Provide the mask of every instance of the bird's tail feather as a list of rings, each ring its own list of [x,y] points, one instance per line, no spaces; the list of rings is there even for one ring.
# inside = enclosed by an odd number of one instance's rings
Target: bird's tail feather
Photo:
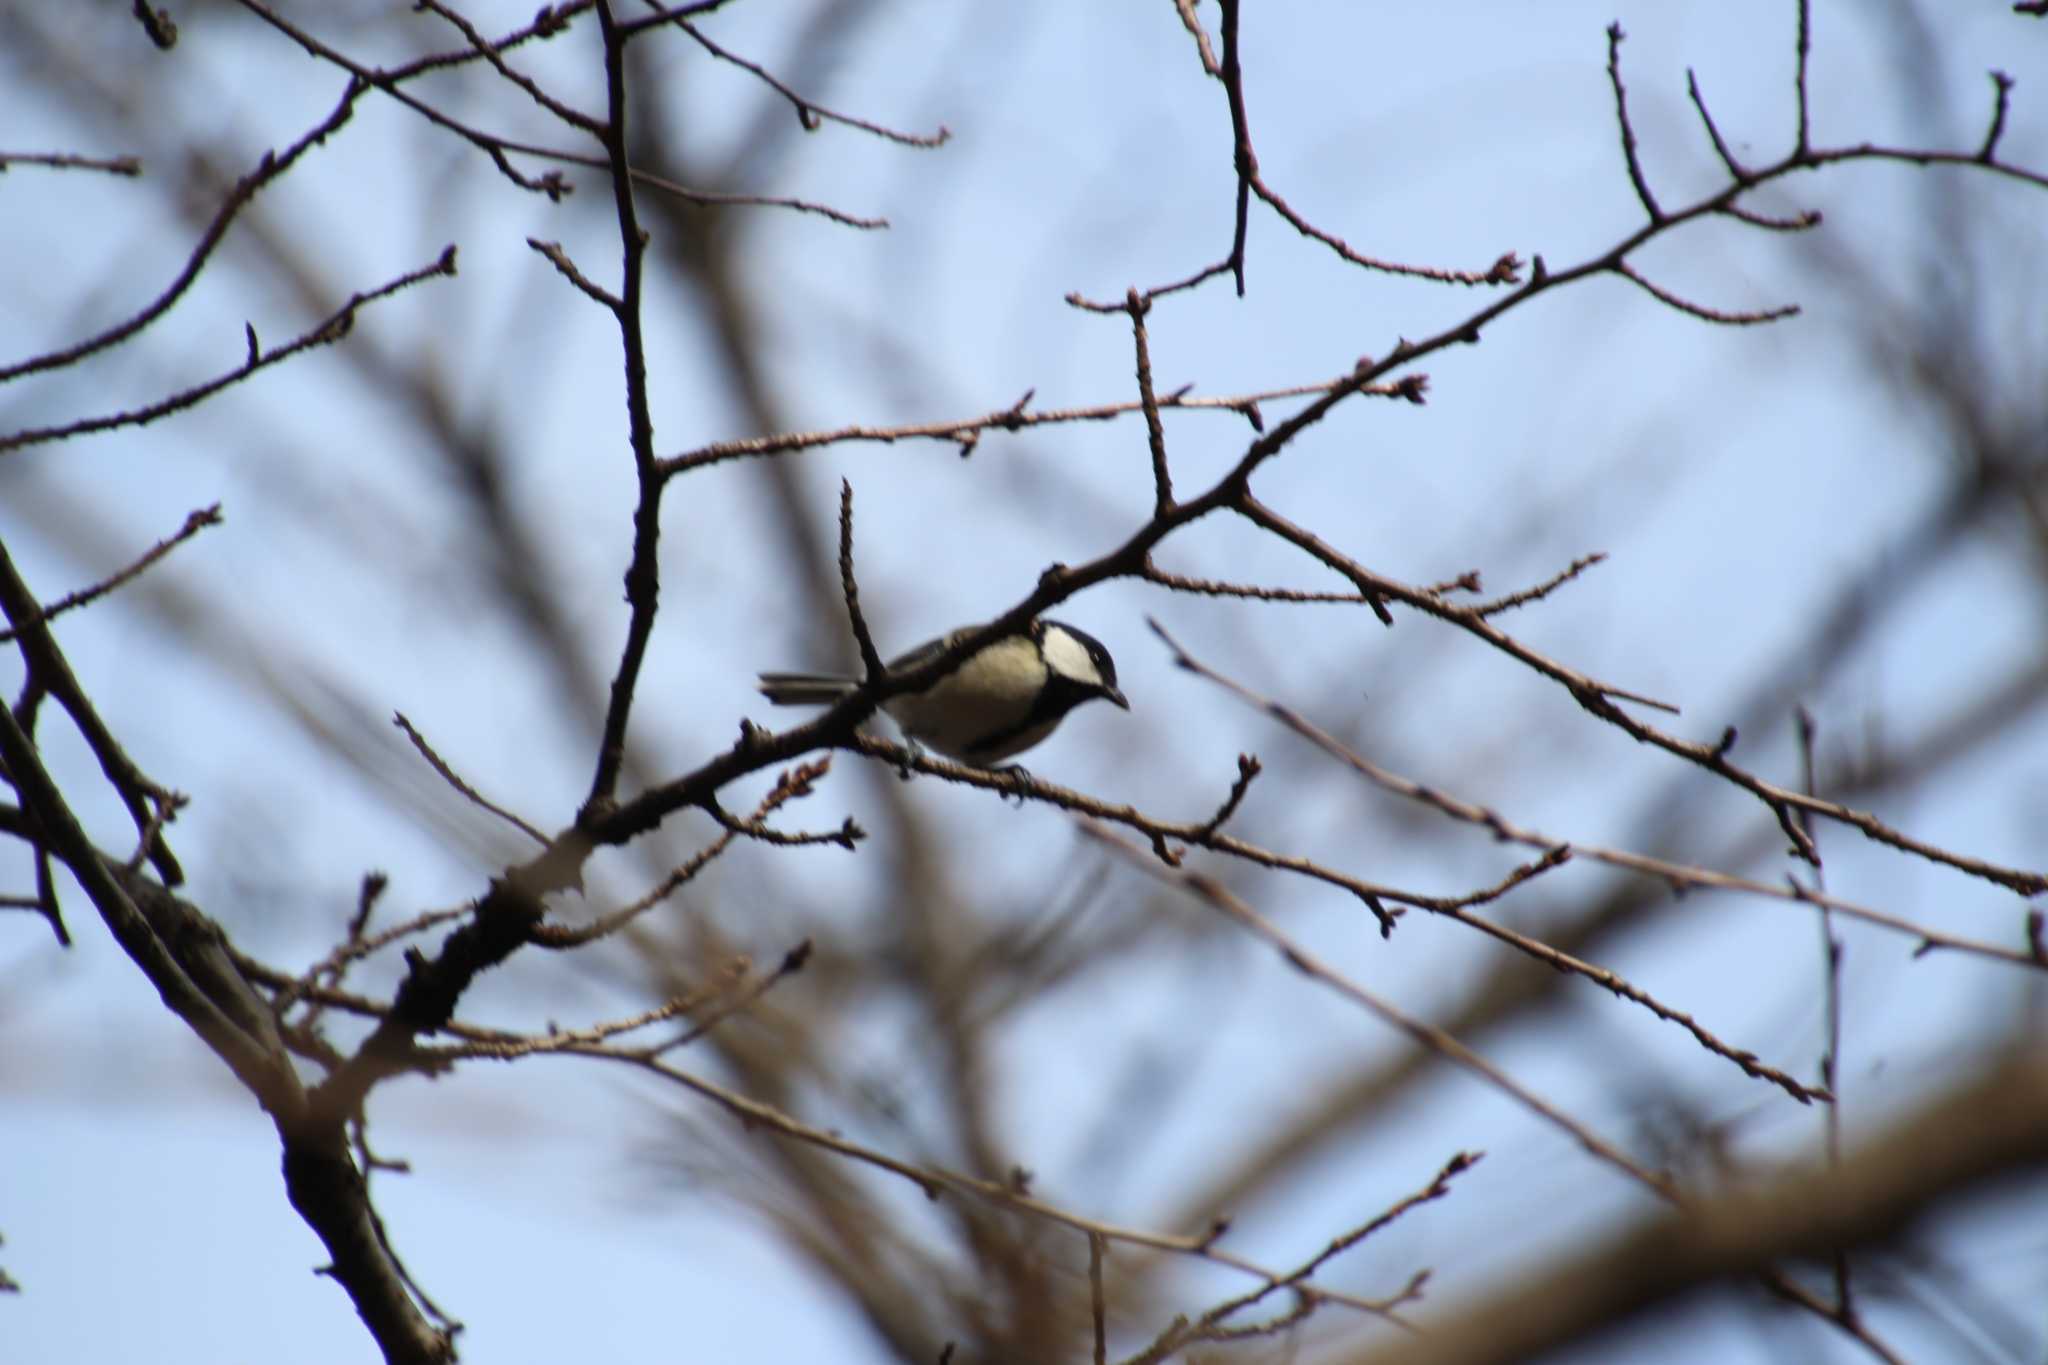
[[[759,690],[771,703],[779,705],[830,705],[854,690],[854,684],[846,678],[828,674],[789,672],[766,672],[759,675]]]

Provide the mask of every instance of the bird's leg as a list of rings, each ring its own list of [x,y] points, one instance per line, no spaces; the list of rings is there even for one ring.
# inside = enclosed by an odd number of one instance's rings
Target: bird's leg
[[[1024,805],[1028,787],[1035,780],[1032,774],[1022,764],[1012,763],[993,770],[992,773],[1007,777],[1012,784],[1011,790],[1002,794],[1003,799],[1015,798],[1020,808]]]

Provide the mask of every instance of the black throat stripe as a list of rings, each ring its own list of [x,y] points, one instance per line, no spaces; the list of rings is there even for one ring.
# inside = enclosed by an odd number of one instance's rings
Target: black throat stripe
[[[968,753],[980,753],[1001,748],[1033,729],[1058,719],[1071,709],[1097,695],[1094,689],[1054,674],[1039,694],[1030,711],[1016,722],[981,737],[968,747]]]

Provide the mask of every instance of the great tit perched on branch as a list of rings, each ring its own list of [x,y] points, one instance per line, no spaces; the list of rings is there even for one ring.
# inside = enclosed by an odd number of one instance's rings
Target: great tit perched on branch
[[[1001,637],[970,655],[923,690],[891,697],[883,706],[909,739],[955,760],[985,768],[1024,751],[1048,737],[1072,708],[1099,697],[1127,710],[1130,705],[1118,686],[1115,665],[1105,646],[1084,631],[1047,619],[1038,619],[1018,634]],[[857,680],[843,675],[767,671],[759,675],[759,690],[775,705],[830,705],[857,690]],[[911,650],[888,663],[888,672],[899,674],[918,668],[978,628],[967,626]]]

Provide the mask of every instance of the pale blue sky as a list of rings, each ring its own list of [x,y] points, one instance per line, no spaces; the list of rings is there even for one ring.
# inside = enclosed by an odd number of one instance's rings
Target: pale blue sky
[[[1910,263],[1930,178],[1896,165],[1804,176],[1762,203],[1827,210],[1825,243],[1703,225],[1641,253],[1656,280],[1726,310],[1805,304],[1800,320],[1743,332],[1684,319],[1617,280],[1556,292],[1427,363],[1429,406],[1353,403],[1262,476],[1261,493],[1391,576],[1427,583],[1479,568],[1496,592],[1539,580],[1593,549],[1611,561],[1511,628],[1594,675],[1683,704],[1677,732],[1707,738],[1843,575],[1865,567],[1943,484],[1928,432],[1846,359],[1857,319],[1812,274],[1819,249]],[[210,629],[173,630],[112,606],[67,618],[59,638],[142,766],[195,799],[175,828],[199,900],[251,951],[292,966],[317,956],[372,866],[406,912],[470,899],[516,844],[455,839],[363,784],[234,676],[304,658],[352,689],[334,707],[385,744],[388,713],[404,710],[465,775],[546,828],[567,821],[587,782],[589,745],[499,622],[473,615],[461,503],[390,398],[318,354],[164,425],[0,458],[0,534],[46,598],[95,577],[215,500],[228,518],[158,571],[166,588],[226,602]],[[893,219],[883,234],[777,215],[747,261],[748,293],[777,337],[770,383],[800,427],[974,416],[1035,389],[1040,408],[1128,399],[1129,330],[1062,302],[1177,278],[1223,254],[1231,202],[1226,114],[1168,5],[956,6],[900,4],[836,56],[827,104],[955,141],[918,153],[828,127],[759,172],[759,188]],[[1605,248],[1639,220],[1614,131],[1603,28],[1617,17],[1647,173],[1668,207],[1714,185],[1718,168],[1683,95],[1690,66],[1740,155],[1771,160],[1790,132],[1790,3],[1253,7],[1246,17],[1248,101],[1264,174],[1312,218],[1369,253],[1476,269],[1509,249],[1559,268]],[[269,1125],[155,999],[74,894],[68,955],[26,915],[0,919],[0,1262],[26,1291],[0,1303],[0,1359],[27,1362],[363,1362],[375,1351],[283,1196]],[[374,1135],[417,1173],[379,1179],[379,1203],[417,1277],[460,1319],[469,1361],[884,1360],[849,1306],[723,1203],[652,1188],[641,1152],[684,1099],[582,1064],[539,1062],[380,1090]],[[332,298],[461,248],[461,273],[366,312],[353,341],[445,372],[466,413],[514,450],[519,505],[563,555],[557,590],[602,678],[618,649],[629,476],[614,330],[524,244],[552,238],[606,280],[617,256],[596,180],[562,208],[506,187],[479,156],[372,98],[347,130],[260,203],[265,228],[303,239]],[[1323,608],[1246,610],[1117,582],[1062,609],[1114,648],[1136,715],[1085,710],[1031,759],[1049,777],[1180,819],[1207,813],[1245,750],[1297,761],[1298,742],[1174,669],[1142,623],[1149,612],[1249,684],[1344,719],[1363,692],[1387,762],[1566,839],[1625,843],[1674,764],[1590,725],[1565,695],[1409,616],[1393,631]],[[1323,1058],[1405,1045],[1247,945],[1225,946],[1075,1009],[1056,998],[1008,1037],[1010,1138],[1055,1198],[1143,1224],[1240,1115],[1282,1113]],[[1133,421],[990,435],[969,462],[941,444],[856,447],[800,456],[822,517],[846,476],[859,495],[863,597],[886,650],[1014,603],[1047,562],[1099,555],[1144,517],[1150,490],[1141,425]],[[1243,1213],[1236,1247],[1290,1265],[1328,1240],[1332,1202],[1363,1213],[1421,1184],[1457,1146],[1491,1152],[1446,1210],[1359,1251],[1340,1282],[1374,1293],[1447,1259],[1430,1306],[1448,1307],[1578,1229],[1503,1247],[1488,1222],[1533,1220],[1561,1182],[1604,1219],[1635,1199],[1498,1094],[1444,1082],[1314,1187]],[[730,465],[674,486],[664,511],[664,600],[634,726],[666,773],[685,771],[761,707],[755,669],[832,662],[770,586],[779,565],[754,470]],[[1255,207],[1247,299],[1218,286],[1159,305],[1150,328],[1158,384],[1223,395],[1318,380],[1466,315],[1480,295],[1354,273]],[[175,272],[193,235],[125,182],[18,168],[0,179],[0,240],[14,262],[0,356],[29,354],[123,314]],[[1804,1077],[1820,1049],[1813,925],[1797,908],[1696,897],[1611,965]],[[2039,599],[1988,554],[1928,586],[1819,707],[1829,741],[1931,724],[1966,682],[2041,650]],[[1848,1120],[1876,1121],[2031,999],[2013,971],[1852,935]],[[1728,1083],[1724,1064],[1602,996],[1498,1044],[1493,1059],[1603,1132],[1625,1136],[1656,1082],[1729,1112],[1755,1104],[1762,1144],[1812,1140],[1813,1118]],[[128,404],[239,360],[245,319],[276,343],[312,317],[285,284],[221,270],[108,373],[0,390],[6,430]],[[341,82],[243,14],[191,16],[161,120],[226,136],[247,162],[330,108]],[[1321,776],[1301,809],[1247,807],[1291,848],[1444,894],[1493,881],[1512,860],[1481,837],[1401,834],[1385,797]],[[1492,961],[1468,933],[1413,915],[1390,946],[1360,929],[1356,907],[1283,885],[1270,902],[1314,949],[1411,1009],[1442,1006]],[[2048,731],[2039,723],[1886,819],[1993,860],[2039,865]],[[1091,1175],[1081,1123],[1106,1088],[1086,1060],[1116,1043],[1187,1047],[1186,999],[1226,979],[1198,1073],[1132,1171]],[[1941,71],[1957,146],[1977,145],[1994,64],[2018,77],[2007,155],[2048,162],[2048,48],[2001,3],[1945,10]],[[1818,4],[1813,81],[1816,141],[1942,141],[1851,4]],[[659,450],[745,435],[684,281],[656,269],[646,302]],[[981,857],[988,904],[1042,905],[1046,868],[1084,858],[1066,821],[932,785],[918,799]],[[1827,833],[1832,890],[1964,933],[2010,936],[2011,897],[1861,848]],[[495,973],[467,1004],[484,1020],[584,1022],[644,1005],[554,959]],[[640,74],[674,84],[676,124],[726,148],[760,107],[757,88],[673,41]],[[1205,523],[1161,556],[1183,572],[1331,587],[1273,543]],[[120,130],[71,123],[14,70],[0,84],[7,147],[124,153]],[[751,950],[770,962],[840,898],[844,854],[794,857],[804,900],[753,907]],[[1193,413],[1169,418],[1181,486],[1201,488],[1243,450],[1241,420]],[[1680,1360],[1759,1361],[1784,1342],[1852,1357],[1817,1329],[1774,1338],[1703,1320]],[[1970,306],[2041,347],[2040,280],[2018,259]],[[719,41],[775,66],[786,9],[754,2],[710,22]],[[849,1065],[884,1070],[920,1045],[886,1017],[848,1029]],[[1971,1269],[2042,1256],[2039,1232],[1986,1219]],[[591,98],[590,42],[571,38],[531,60],[567,93]],[[2040,255],[2041,193],[2007,185],[1983,202]],[[87,496],[112,532],[97,546],[48,510]],[[841,771],[811,814],[860,814],[865,787]],[[134,47],[133,20],[98,6],[86,42]],[[1702,851],[1767,818],[1730,795]],[[562,142],[526,107],[494,99],[493,126]],[[87,790],[81,747],[46,721],[51,760]],[[1739,755],[1777,781],[1796,777],[1784,747]],[[737,853],[721,893],[741,901],[762,867]],[[531,16],[517,3],[468,11],[492,32]],[[1590,896],[1603,874],[1581,867],[1551,895]],[[1198,1273],[1183,1306],[1238,1286]],[[378,21],[450,36],[393,4]],[[117,811],[86,805],[116,847]]]

